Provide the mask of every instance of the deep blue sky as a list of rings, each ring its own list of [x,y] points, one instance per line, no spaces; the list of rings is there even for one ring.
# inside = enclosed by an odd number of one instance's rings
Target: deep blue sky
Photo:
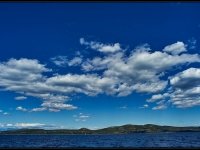
[[[86,44],[80,44],[80,38],[84,38],[89,43],[92,41],[104,44],[109,44],[120,43],[121,48],[127,50],[123,53],[129,56],[136,46],[146,43],[150,45],[152,52],[157,51],[162,51],[166,45],[170,45],[179,41],[187,45],[187,54],[199,54],[200,28],[200,3],[156,2],[146,3],[91,3],[87,2],[81,3],[27,3],[20,2],[16,3],[0,3],[0,62],[2,66],[12,58],[19,60],[23,58],[38,60],[40,64],[46,64],[46,68],[54,69],[53,71],[42,73],[48,78],[52,77],[55,73],[62,75],[70,74],[92,74],[91,72],[87,73],[82,70],[80,66],[56,66],[50,59],[59,56],[66,56],[68,61],[77,56],[76,54],[78,50],[82,58],[82,62],[95,57],[99,57],[103,58],[105,55],[96,51]],[[38,123],[50,125],[63,126],[66,128],[78,128],[82,127],[95,128],[99,128],[113,125],[132,124],[145,124],[149,123],[184,126],[189,125],[200,125],[198,113],[200,113],[198,104],[192,107],[178,108],[170,102],[167,108],[159,110],[151,110],[157,103],[147,103],[146,100],[150,98],[154,94],[164,93],[167,89],[154,93],[132,91],[129,95],[117,98],[116,94],[111,95],[99,94],[92,96],[86,94],[72,93],[66,95],[70,97],[69,104],[75,105],[78,109],[70,110],[62,110],[58,112],[51,112],[47,110],[40,112],[34,112],[15,110],[20,106],[29,110],[40,107],[44,100],[40,98],[20,93],[14,90],[8,91],[6,85],[0,85],[2,90],[0,93],[0,122],[1,124],[32,123]],[[166,81],[170,77],[191,67],[199,68],[199,62],[192,63],[177,70],[179,63],[175,69],[170,70],[164,77]],[[24,95],[28,99],[20,100],[15,100],[15,97]],[[75,120],[82,115],[85,116],[86,120]],[[195,41],[195,48],[191,48],[191,41]],[[148,104],[148,108],[142,108],[144,104]],[[98,75],[103,73],[100,71],[96,71]],[[4,73],[0,70],[0,76]],[[8,115],[2,114],[5,112],[9,113]],[[1,77],[0,82],[4,82]],[[199,87],[199,85],[194,86]]]

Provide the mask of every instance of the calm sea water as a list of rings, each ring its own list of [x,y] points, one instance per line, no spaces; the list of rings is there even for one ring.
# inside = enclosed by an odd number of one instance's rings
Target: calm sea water
[[[4,147],[10,148],[14,148],[31,147],[35,148],[50,147],[54,148],[75,147],[200,147],[200,132],[187,132],[183,132],[181,133],[138,133],[132,134],[110,135],[0,135],[0,148]]]

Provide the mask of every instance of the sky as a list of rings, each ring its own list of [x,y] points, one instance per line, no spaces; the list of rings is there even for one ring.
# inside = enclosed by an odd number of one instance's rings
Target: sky
[[[22,2],[14,3],[5,3],[0,3],[0,101],[0,129],[29,128],[57,129],[64,128],[80,128],[84,127],[92,129],[128,124],[151,124],[181,126],[200,126],[199,116],[200,110],[200,55],[199,51],[200,31],[200,3],[160,2],[143,3],[135,2],[125,3],[79,2],[27,3]]]

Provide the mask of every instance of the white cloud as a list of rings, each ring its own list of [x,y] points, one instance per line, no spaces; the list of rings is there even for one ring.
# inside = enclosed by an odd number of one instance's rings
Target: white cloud
[[[24,96],[17,96],[16,98],[15,96],[15,100],[24,100],[28,98]]]
[[[77,114],[79,115],[74,115],[72,116],[76,119],[74,120],[78,122],[79,121],[80,121],[84,122],[88,120],[87,119],[91,118],[90,117],[89,115],[85,115],[82,113]]]
[[[200,69],[198,68],[190,68],[182,72],[177,74],[173,77],[170,80],[171,85],[172,85],[177,88],[183,89],[187,89],[195,86],[200,86]]]
[[[157,106],[152,109],[160,109],[168,107],[163,103],[167,101],[167,103],[171,103],[173,105],[178,108],[186,108],[190,107],[199,106],[200,104],[200,69],[198,68],[189,68],[171,77],[169,77],[170,81],[169,91],[163,94],[161,94],[153,95],[149,100],[148,98],[147,102],[157,102],[158,106]]]
[[[82,57],[81,52],[80,51],[76,51],[75,54],[77,56]]]
[[[120,51],[121,50],[120,45],[119,43],[116,43],[112,45],[101,45],[97,46],[98,50],[101,52],[105,52],[105,53],[109,52],[113,52]]]
[[[2,111],[4,110],[0,110],[0,113],[4,115],[9,115],[9,113],[7,112]]]
[[[50,60],[56,65],[60,67],[63,67],[67,65],[68,63],[68,61],[67,56],[55,56],[57,57],[52,57]]]
[[[162,110],[167,108],[167,106],[165,105],[159,105],[152,108],[154,110]]]
[[[159,100],[163,100],[167,98],[168,96],[169,98],[169,93],[166,93],[162,94],[158,94],[152,95],[152,97],[151,98],[146,101],[148,102],[154,102]]]
[[[89,46],[90,48],[104,53],[112,53],[122,50],[119,43],[111,44],[104,44],[97,42],[93,41],[89,42],[84,39],[85,38],[80,38],[80,44],[83,45]]]
[[[129,107],[125,106],[122,106],[118,108],[122,109],[127,109]]]
[[[44,102],[41,106],[45,107],[46,108],[50,108],[50,110],[52,110],[56,112],[56,110],[70,110],[77,109],[77,107],[69,104],[65,104],[57,102],[53,102],[47,101],[48,102]]]
[[[167,82],[159,80],[153,80],[155,81],[151,81],[146,83],[137,83],[133,86],[133,90],[137,91],[138,92],[149,93],[153,93],[161,91],[166,87],[167,83]]]
[[[167,72],[176,67],[185,65],[196,62],[200,63],[200,58],[198,54],[186,54],[174,55],[161,51],[153,51],[148,44],[143,44],[132,50],[130,54],[127,54],[123,51],[118,50],[108,55],[100,56],[92,58],[88,58],[87,60],[81,60],[77,61],[76,57],[69,62],[64,58],[62,64],[71,62],[72,66],[77,65],[81,65],[83,72],[79,72],[79,74],[65,73],[61,75],[57,73],[52,76],[51,75],[45,76],[44,73],[51,70],[37,60],[22,58],[17,60],[13,58],[5,62],[0,62],[0,88],[9,91],[13,91],[22,95],[35,97],[42,100],[41,106],[30,110],[32,112],[49,110],[48,111],[56,112],[62,110],[70,110],[77,109],[77,107],[70,104],[66,104],[69,100],[71,95],[73,95],[81,93],[90,96],[95,96],[99,94],[104,94],[118,96],[127,96],[134,92],[153,93],[158,94],[164,90],[168,85],[175,88],[175,90],[180,89],[185,92],[189,92],[184,89],[184,83],[189,87],[189,82],[195,80],[199,84],[198,78],[187,78],[187,82],[182,80],[182,75],[178,75],[170,78],[170,85],[167,80],[162,78]],[[80,42],[84,45],[90,46],[99,50],[106,46],[105,44],[94,42],[88,42],[81,38]],[[149,102],[156,102],[156,95],[149,99]],[[189,88],[188,90],[198,91],[197,86],[190,85],[196,89]],[[193,69],[196,73],[195,74],[199,75],[197,70]]]
[[[49,93],[45,94],[38,94],[40,95],[36,94],[29,93],[27,94],[35,97],[42,98],[44,100],[42,104],[41,103],[41,107],[37,108],[33,108],[33,109],[29,111],[32,112],[36,112],[43,111],[47,110],[51,112],[59,112],[61,110],[70,110],[77,109],[77,107],[70,104],[66,104],[64,103],[68,100],[68,96],[59,95],[47,94]],[[54,92],[53,90],[52,92]]]
[[[76,66],[81,64],[82,60],[82,58],[80,57],[75,57],[67,63],[69,64],[67,65],[72,66]]]
[[[177,107],[182,108],[191,107],[200,105],[200,69],[198,68],[189,68],[179,73],[172,77],[170,77],[170,83],[173,89],[173,90],[170,97],[170,102]]]
[[[38,127],[36,128],[41,127],[45,126],[45,124],[37,123],[17,123],[14,125],[18,128],[33,128]]]
[[[30,59],[22,58],[18,60],[12,58],[6,62],[0,63],[0,71],[1,69],[0,75],[0,79],[1,81],[0,86],[7,86],[11,85],[12,87],[13,83],[15,85],[21,85],[28,82],[42,80],[43,77],[42,77],[41,73],[44,72],[50,71],[50,69],[48,69],[44,66],[46,65],[39,64],[39,61],[34,59]]]
[[[147,104],[145,104],[141,107],[139,107],[144,109],[149,107],[149,105]]]
[[[61,109],[49,108],[49,111],[52,112],[59,112],[60,110]]]
[[[197,40],[194,38],[192,38],[188,40],[188,45],[189,49],[195,49],[196,48]]]
[[[38,60],[34,59],[32,59],[22,58],[17,60],[17,59],[12,58],[7,62],[5,62],[0,65],[1,69],[7,72],[4,73],[8,73],[9,71],[13,73],[17,72],[17,70],[20,70],[26,72],[34,73],[38,73],[50,71],[50,69],[45,68],[45,65],[41,65]],[[8,69],[7,71],[5,70]]]
[[[33,112],[38,112],[45,111],[47,109],[44,107],[40,108],[34,108],[30,111]]]
[[[158,51],[156,51],[152,53],[150,52],[133,52],[131,56],[128,58],[128,62],[127,63],[132,66],[132,68],[138,69],[138,71],[148,71],[153,70],[154,72],[158,72],[158,73],[169,69],[173,67],[174,66],[185,64],[187,63],[200,62],[200,58],[199,55],[195,54],[193,55],[189,54],[175,55],[175,56],[165,53]],[[150,71],[149,73],[151,73]]]
[[[115,84],[115,82],[113,79],[104,77],[102,78],[96,75],[96,74],[84,75],[68,74],[66,75],[60,75],[53,77],[49,78],[46,83],[51,86],[59,88],[63,93],[84,93],[84,94],[93,96],[104,92],[108,93],[111,92],[113,84]]]
[[[3,115],[9,115],[9,113],[8,112],[4,112]]]
[[[170,53],[174,55],[177,55],[183,52],[186,52],[187,51],[186,47],[188,46],[186,45],[182,42],[178,41],[175,43],[167,46],[162,50],[169,53]]]
[[[116,63],[120,61],[122,61],[122,60],[124,56],[124,54],[120,52],[118,52],[118,53],[107,56],[102,57],[104,58],[99,57],[95,57],[92,59],[88,59],[84,62],[82,64],[82,69],[87,72],[88,71],[93,71],[106,69],[111,65],[114,63]]]
[[[83,119],[88,118],[90,117],[86,115],[80,115],[79,118]]]
[[[138,46],[135,47],[134,51],[138,53],[147,52],[151,51],[150,45],[146,43],[142,44]]]
[[[0,87],[5,89],[3,90],[6,90],[13,91],[18,93],[23,94],[27,96],[31,96],[43,99],[45,104],[45,102],[49,101],[48,102],[52,101],[53,102],[58,102],[63,105],[68,97],[61,94],[60,90],[55,89],[55,87],[47,85],[46,83],[47,77],[42,74],[44,72],[50,71],[51,69],[46,68],[45,65],[40,64],[38,60],[35,60],[22,58],[22,59],[17,60],[15,59],[11,59],[7,62],[0,63],[0,70],[2,70],[0,73]],[[26,96],[22,97],[18,97],[15,99],[24,99],[25,97]]]
[[[95,59],[91,61],[90,65],[93,66],[92,70],[94,70],[94,68],[102,68],[106,70],[103,73],[105,77],[112,78],[124,84],[121,84],[124,86],[123,89],[126,89],[128,95],[134,91],[141,92],[152,92],[150,93],[162,91],[166,86],[168,82],[160,79],[160,75],[176,66],[181,65],[188,64],[194,62],[200,62],[200,57],[196,54],[192,55],[188,54],[176,55],[175,56],[162,52],[157,51],[153,52],[149,52],[149,48],[145,47],[144,48],[140,47],[137,47],[135,51],[132,51],[131,55],[127,57],[122,53],[118,53],[114,55],[105,57],[102,59],[98,59],[100,60],[96,62],[102,62],[97,65],[94,62]],[[122,94],[122,95],[126,95],[126,94]],[[123,92],[125,91],[120,91]]]
[[[161,94],[158,94],[154,95],[150,98],[152,99],[147,100],[147,102],[154,102],[163,98],[163,95]]]
[[[17,110],[25,112],[27,111],[27,109],[20,106],[19,106],[15,109]]]
[[[50,60],[56,65],[60,67],[72,66],[76,66],[81,64],[82,60],[82,57],[79,53],[79,55],[70,60],[68,60],[67,56],[60,56],[52,57]]]
[[[88,45],[89,43],[85,41],[85,39],[84,38],[80,38],[80,44],[83,45]]]
[[[11,123],[0,123],[0,128],[3,129],[9,129],[7,128],[12,129],[21,129],[25,128],[34,129],[58,129],[61,127],[53,125],[49,125],[41,123],[13,123],[15,124]]]

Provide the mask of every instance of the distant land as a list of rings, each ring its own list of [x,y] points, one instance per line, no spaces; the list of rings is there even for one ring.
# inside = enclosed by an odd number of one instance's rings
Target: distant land
[[[3,133],[4,135],[7,134],[124,134],[139,133],[143,133],[170,132],[200,132],[200,127],[183,127],[167,126],[163,126],[151,124],[141,125],[134,125],[129,124],[120,126],[115,126],[99,129],[93,130],[85,128],[75,129],[56,129],[52,130],[38,129],[16,129],[14,130],[0,131],[1,136]]]

